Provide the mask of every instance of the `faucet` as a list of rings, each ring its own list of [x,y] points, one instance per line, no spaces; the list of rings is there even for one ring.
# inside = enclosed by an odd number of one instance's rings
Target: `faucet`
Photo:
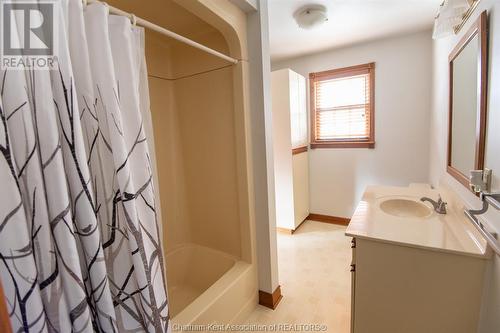
[[[423,202],[427,201],[431,203],[436,213],[441,214],[445,214],[447,213],[446,208],[447,203],[443,201],[440,195],[439,194],[438,200],[437,202],[430,198],[426,197],[422,197],[420,200]]]

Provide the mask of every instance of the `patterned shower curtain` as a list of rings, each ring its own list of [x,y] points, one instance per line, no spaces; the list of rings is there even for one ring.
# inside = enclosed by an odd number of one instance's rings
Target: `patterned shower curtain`
[[[153,168],[144,127],[143,114],[148,115],[149,107],[144,70],[143,29],[131,25],[129,18],[109,15],[108,8],[101,4],[93,4],[83,8],[80,0],[57,1],[58,38],[56,65],[50,70],[27,68],[23,70],[5,69],[0,70],[0,276],[13,330],[23,332],[166,332],[170,330],[165,276],[153,176]]]

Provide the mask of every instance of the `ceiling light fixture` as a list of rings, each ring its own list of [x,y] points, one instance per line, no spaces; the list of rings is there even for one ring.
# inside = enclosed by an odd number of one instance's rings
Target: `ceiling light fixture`
[[[322,5],[307,5],[298,9],[293,15],[299,27],[303,29],[312,29],[317,27],[323,24],[328,20],[326,7]]]

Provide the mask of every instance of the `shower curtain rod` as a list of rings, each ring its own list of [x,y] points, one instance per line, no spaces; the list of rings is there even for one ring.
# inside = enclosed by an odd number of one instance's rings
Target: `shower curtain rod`
[[[136,16],[135,15],[124,11],[118,8],[111,6],[105,2],[97,0],[83,0],[84,5],[94,3],[102,3],[108,7],[111,14],[126,16],[130,18],[133,23],[157,32],[196,48],[218,57],[227,61],[236,65],[239,61],[237,59],[230,57],[222,53],[212,49],[208,47],[162,27]]]

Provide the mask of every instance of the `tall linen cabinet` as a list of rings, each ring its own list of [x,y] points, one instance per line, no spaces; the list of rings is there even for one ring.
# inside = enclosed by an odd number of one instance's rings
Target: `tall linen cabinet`
[[[278,228],[292,232],[309,216],[309,181],[307,124],[306,79],[299,74],[289,69],[283,69],[272,72],[272,92],[273,136],[275,187],[276,213],[276,223]]]

